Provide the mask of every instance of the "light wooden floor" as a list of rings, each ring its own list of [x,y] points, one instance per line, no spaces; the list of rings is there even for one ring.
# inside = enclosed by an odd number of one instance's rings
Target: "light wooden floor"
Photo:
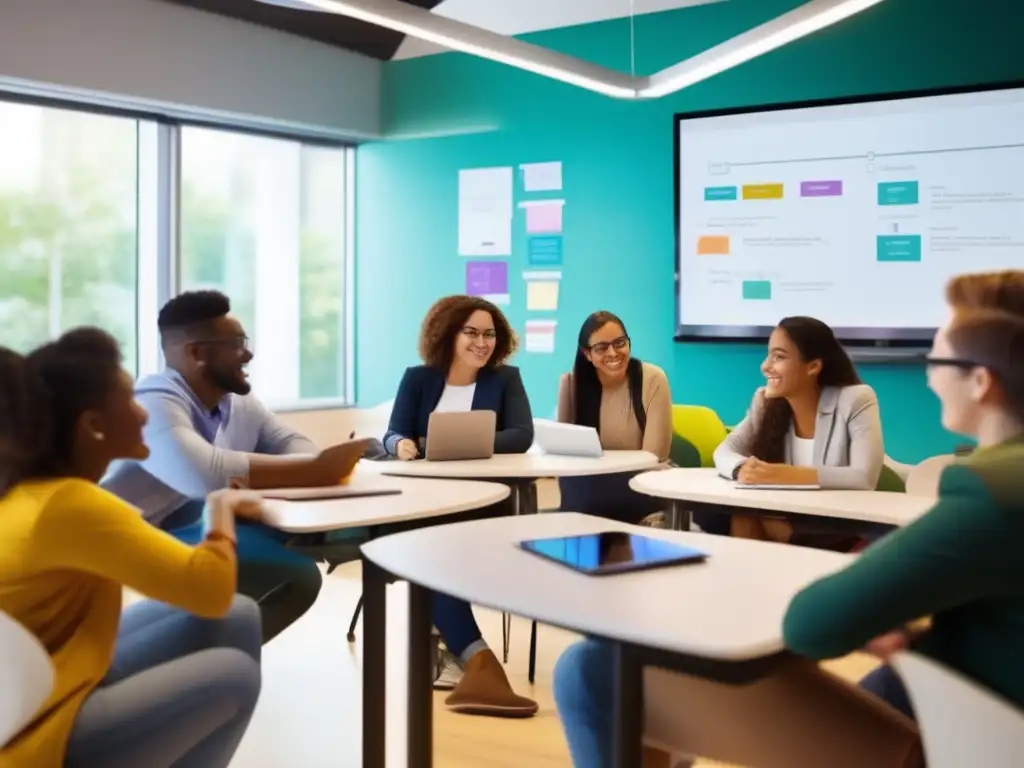
[[[345,639],[348,622],[360,592],[360,566],[355,562],[326,577],[319,601],[306,616],[265,648],[264,687],[259,706],[232,768],[276,768],[287,765],[303,768],[354,768],[360,765],[361,692],[360,645],[350,648]],[[526,680],[529,622],[514,619],[508,674],[517,690],[538,699],[541,712],[532,720],[513,721],[452,715],[443,708],[443,694],[435,694],[435,765],[441,768],[567,768],[571,763],[552,700],[550,686],[552,668],[560,652],[575,639],[571,634],[543,626],[539,632],[537,684],[531,691]],[[388,701],[388,765],[403,765],[404,661],[404,625],[405,587],[400,584],[389,588]],[[501,642],[500,614],[478,608],[476,612],[486,639],[498,650]],[[854,680],[873,666],[866,657],[850,657],[838,663],[837,670]]]

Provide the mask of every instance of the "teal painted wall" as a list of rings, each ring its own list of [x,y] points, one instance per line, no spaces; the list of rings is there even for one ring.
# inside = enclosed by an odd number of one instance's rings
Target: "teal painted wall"
[[[404,367],[415,362],[415,341],[421,317],[436,297],[464,290],[464,259],[457,255],[457,171],[463,168],[562,160],[564,174],[565,222],[565,253],[555,355],[517,355],[536,414],[549,415],[555,404],[558,375],[571,366],[578,326],[592,310],[608,309],[622,315],[635,342],[634,352],[668,371],[676,402],[707,404],[731,424],[741,419],[760,377],[760,346],[674,343],[674,240],[672,114],[681,111],[1020,79],[1024,78],[1024,3],[1012,0],[889,0],[860,16],[672,96],[650,103],[625,103],[465,55],[448,54],[386,65],[384,80],[385,127],[390,140],[360,147],[357,154],[357,389],[360,404],[370,405],[391,397]],[[652,72],[800,4],[799,0],[731,0],[637,19],[637,72]],[[959,440],[940,429],[937,406],[920,369],[886,365],[861,366],[864,377],[879,393],[888,453],[910,462],[952,448]],[[616,21],[531,35],[529,40],[618,69],[629,69],[628,24]],[[522,331],[525,317],[526,240],[522,212],[517,210],[510,270],[511,320]]]

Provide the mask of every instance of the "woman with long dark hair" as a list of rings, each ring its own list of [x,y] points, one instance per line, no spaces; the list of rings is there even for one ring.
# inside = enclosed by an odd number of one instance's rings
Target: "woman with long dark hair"
[[[259,609],[252,600],[236,595],[235,515],[259,516],[260,502],[252,493],[223,490],[209,496],[205,539],[191,548],[147,523],[139,510],[102,489],[98,483],[113,460],[146,458],[148,452],[141,435],[148,414],[135,402],[132,378],[123,370],[117,342],[102,330],[80,327],[24,356],[0,346],[0,608],[36,636],[49,653],[55,669],[53,692],[28,725],[0,750],[0,764],[8,768],[135,765],[153,768],[226,768],[248,724],[261,688]],[[153,598],[121,612],[124,586]]]
[[[631,355],[631,340],[621,319],[611,312],[599,311],[590,315],[581,326],[573,371],[562,376],[559,387],[558,421],[592,427],[597,430],[603,448],[609,450],[646,450],[663,462],[668,460],[672,437],[671,394],[666,374],[655,365],[641,361]],[[629,473],[585,478],[561,478],[562,509],[584,512],[634,522],[658,510],[661,504],[658,500],[635,493],[628,487]]]
[[[713,454],[719,473],[744,483],[822,487],[820,488],[874,490],[882,470],[884,453],[877,397],[872,388],[862,383],[854,365],[828,325],[811,317],[787,317],[782,320],[770,336],[768,354],[761,368],[767,385],[757,390],[747,416]],[[737,515],[732,520],[733,535],[788,541],[793,533],[792,525],[783,521]]]

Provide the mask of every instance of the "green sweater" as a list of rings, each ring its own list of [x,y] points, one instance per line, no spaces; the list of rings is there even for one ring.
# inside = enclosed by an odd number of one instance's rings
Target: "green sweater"
[[[857,650],[876,637],[922,617],[933,616],[932,627],[914,643],[914,649],[952,667],[1017,704],[1024,705],[1024,459],[1024,441],[1020,440],[976,452],[942,473],[937,504],[924,517],[882,539],[842,571],[808,586],[793,599],[784,620],[784,641],[795,654],[815,659],[835,658]]]

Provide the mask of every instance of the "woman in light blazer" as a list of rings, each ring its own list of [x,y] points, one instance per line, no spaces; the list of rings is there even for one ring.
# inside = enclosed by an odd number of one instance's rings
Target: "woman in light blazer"
[[[791,317],[783,319],[770,337],[768,356],[761,367],[767,383],[755,393],[748,415],[714,453],[716,467],[723,476],[750,484],[818,486],[825,489],[875,490],[885,459],[877,398],[872,388],[862,383],[853,364],[828,325],[810,317]],[[734,515],[731,524],[732,535],[789,542],[795,534],[832,533],[837,530],[828,519],[811,518],[794,523],[781,520]]]

